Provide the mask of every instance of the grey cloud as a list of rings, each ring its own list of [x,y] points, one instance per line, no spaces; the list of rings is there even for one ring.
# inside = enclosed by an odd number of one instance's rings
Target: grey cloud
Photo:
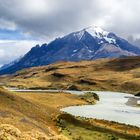
[[[0,66],[4,64],[8,63],[21,56],[27,52],[31,49],[31,47],[35,46],[35,45],[40,43],[40,42],[32,40],[29,41],[25,40],[20,40],[22,41],[16,40],[12,40],[14,41],[8,40],[0,40]]]
[[[91,25],[98,25],[110,31],[113,31],[122,36],[126,37],[129,35],[139,36],[140,32],[139,24],[140,22],[140,15],[139,17],[140,10],[139,6],[140,4],[140,0],[133,0],[135,1],[129,0],[89,0],[23,0],[0,0],[0,19],[5,20],[5,23],[11,23],[11,26],[14,25],[24,33],[32,34],[30,35],[35,36],[41,39],[47,39],[63,35],[73,31],[78,30]],[[0,26],[1,28],[1,23]]]
[[[140,10],[139,5],[140,7],[140,0],[80,0],[0,0],[0,29],[19,30],[25,35],[29,35],[34,38],[34,37],[38,39],[43,40],[43,42],[47,42],[52,39],[56,37],[64,35],[74,31],[82,29],[89,26],[94,25],[100,26],[109,31],[114,32],[121,36],[126,38],[131,35],[134,38],[140,38],[140,26],[139,28],[140,20],[140,15],[139,17]],[[33,46],[39,42],[31,41],[27,41],[6,41],[0,42],[0,65],[8,62],[16,58],[25,53]],[[140,45],[139,39],[132,39],[134,44]]]
[[[102,7],[98,1],[99,0],[87,0],[89,1],[83,0],[41,0],[42,2],[44,1],[44,5],[46,2],[46,9],[45,6],[43,11],[41,4],[39,8],[35,7],[32,6],[33,2],[33,0],[26,0],[22,1],[16,0],[5,0],[7,1],[0,0],[0,18],[9,22],[12,22],[25,33],[27,32],[33,35],[40,37],[49,38],[65,34],[72,31],[81,29],[87,26],[89,26],[95,22],[96,23],[97,18],[102,18]],[[40,1],[38,0],[34,0],[34,4],[36,1]],[[31,8],[32,10],[29,9]]]

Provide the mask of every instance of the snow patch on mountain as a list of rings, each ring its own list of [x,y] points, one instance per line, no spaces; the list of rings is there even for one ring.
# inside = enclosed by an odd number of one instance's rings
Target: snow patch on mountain
[[[116,40],[112,38],[104,37],[104,38],[109,44],[113,43],[111,44],[116,44]]]
[[[73,52],[77,52],[79,50],[73,50]]]
[[[81,31],[74,33],[74,37],[75,36],[79,39],[77,40],[81,40],[81,39],[83,36],[85,32],[83,29],[82,31]]]
[[[96,37],[102,39],[103,37],[107,37],[109,33],[110,32],[105,31],[99,27],[95,26],[96,27],[90,27],[85,29],[85,31],[86,31],[94,37]]]

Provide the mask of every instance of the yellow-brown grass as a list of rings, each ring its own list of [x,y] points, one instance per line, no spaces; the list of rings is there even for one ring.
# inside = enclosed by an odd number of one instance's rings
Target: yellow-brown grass
[[[16,73],[16,74],[2,78],[1,79],[2,82],[8,86],[12,86],[20,88],[51,89],[65,89],[86,90],[99,90],[120,91],[134,93],[138,92],[140,89],[140,57],[127,57],[129,58],[109,59],[104,59],[93,61],[70,62],[61,62],[53,64],[48,66],[36,67],[28,69],[25,69]]]
[[[28,94],[24,93],[11,93],[7,91],[4,89],[0,88],[0,124],[9,124],[14,126],[18,128],[22,131],[30,131],[35,130],[40,131],[44,133],[48,136],[54,136],[58,134],[56,123],[54,120],[56,117],[60,112],[59,111],[60,107],[63,107],[73,105],[81,104],[85,104],[87,103],[83,100],[82,100],[75,95],[60,93],[46,93],[42,94],[36,93],[32,93]]]

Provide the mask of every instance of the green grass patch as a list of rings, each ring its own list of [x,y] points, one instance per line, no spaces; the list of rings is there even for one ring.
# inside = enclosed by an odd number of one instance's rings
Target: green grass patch
[[[80,120],[76,119],[70,115],[68,114],[62,114],[62,116],[60,115],[57,119],[57,124],[61,133],[68,137],[71,140],[127,140],[124,138],[122,138],[118,136],[111,134],[112,133],[102,132],[104,131],[99,129],[94,128],[83,121],[82,123]]]
[[[98,101],[99,101],[99,97],[98,94],[97,94],[93,92],[86,92],[85,94],[78,96],[83,100],[84,100],[90,104],[95,104],[97,100]]]

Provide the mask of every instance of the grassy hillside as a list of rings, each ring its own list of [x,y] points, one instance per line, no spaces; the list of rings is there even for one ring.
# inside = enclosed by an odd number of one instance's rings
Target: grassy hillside
[[[61,62],[47,66],[30,68],[31,69],[25,69],[14,74],[10,76],[7,76],[1,77],[1,81],[8,86],[12,86],[20,88],[43,89],[61,89],[82,90],[99,90],[120,91],[134,93],[139,92],[140,88],[140,57],[127,57],[129,58],[109,59],[104,59],[93,61],[70,62]]]
[[[62,107],[73,105],[82,104],[86,104],[85,100],[81,100],[78,96],[69,94],[59,93],[47,93],[42,94],[36,93],[37,94],[32,93],[28,94],[24,93],[12,93],[7,91],[2,88],[0,88],[0,140],[4,140],[2,138],[5,134],[3,135],[2,136],[4,129],[9,129],[4,132],[8,135],[9,130],[12,134],[11,130],[10,130],[13,126],[13,129],[21,132],[24,134],[30,133],[30,135],[39,135],[41,132],[42,136],[44,133],[44,137],[48,137],[59,136],[58,134],[59,134],[58,130],[56,126],[56,122],[54,120],[59,113],[59,109]],[[45,140],[47,139],[43,139],[41,140]],[[18,127],[19,131],[17,130]],[[19,136],[21,136],[20,133]],[[10,140],[8,139],[7,139],[5,140]],[[4,125],[7,124],[6,126]],[[13,133],[17,133],[15,132],[14,132]]]
[[[7,91],[0,87],[0,140],[46,140],[92,140],[93,137],[96,140],[111,140],[115,138],[115,140],[124,140],[134,138],[134,140],[138,140],[140,133],[140,129],[136,127],[118,124],[118,123],[111,122],[100,120],[92,119],[76,118],[70,115],[66,114],[60,113],[60,108],[73,105],[94,104],[96,103],[96,99],[99,100],[96,94],[92,93],[88,93],[84,95],[79,96],[66,93],[16,93]]]

